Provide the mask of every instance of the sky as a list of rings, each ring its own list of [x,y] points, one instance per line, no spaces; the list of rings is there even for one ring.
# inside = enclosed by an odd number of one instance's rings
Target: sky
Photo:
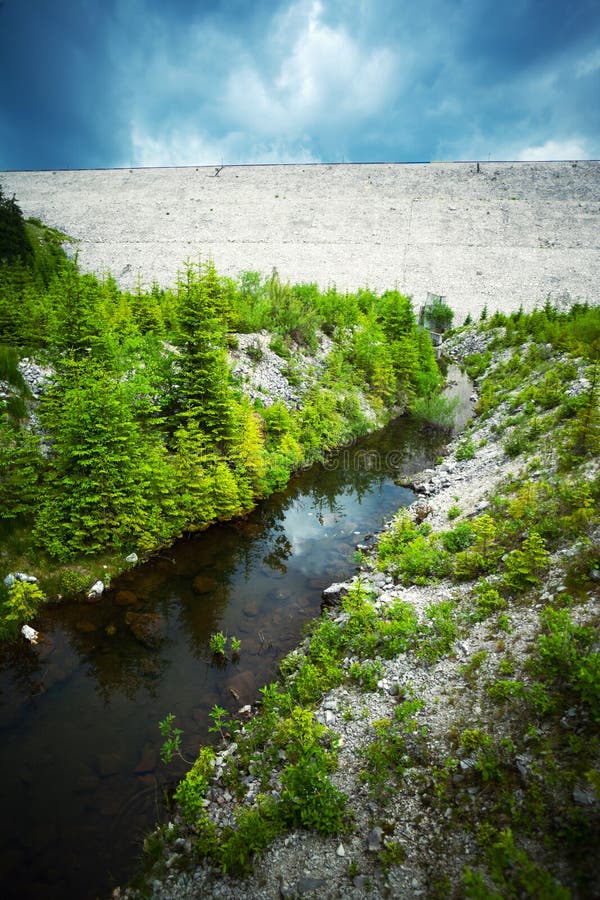
[[[412,162],[438,160],[535,160],[600,158],[600,5],[597,0],[363,0],[0,0],[0,170],[318,162]]]

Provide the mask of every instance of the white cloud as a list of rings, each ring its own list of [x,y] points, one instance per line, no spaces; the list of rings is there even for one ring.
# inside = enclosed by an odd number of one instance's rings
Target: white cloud
[[[562,140],[548,140],[544,144],[527,147],[518,151],[515,159],[523,161],[582,160],[590,157],[584,146],[584,142],[577,138],[573,139]]]
[[[131,133],[132,149],[132,165],[144,167],[222,165],[261,163],[303,163],[320,162],[307,148],[302,140],[294,143],[277,140],[261,142],[249,142],[243,133],[232,132],[220,139],[212,139],[190,126],[183,128],[167,129],[151,135],[143,126],[133,124]]]
[[[344,27],[333,28],[323,21],[323,7],[320,0],[300,0],[273,22],[266,43],[276,59],[275,72],[270,78],[260,70],[264,67],[257,62],[250,62],[230,73],[225,103],[231,117],[237,124],[264,134],[299,134],[318,125],[326,131],[350,120],[354,127],[363,119],[381,112],[397,88],[396,59],[391,50],[385,47],[371,49],[361,46]]]
[[[585,77],[595,73],[600,69],[600,49],[596,49],[577,62],[575,73],[577,78]]]

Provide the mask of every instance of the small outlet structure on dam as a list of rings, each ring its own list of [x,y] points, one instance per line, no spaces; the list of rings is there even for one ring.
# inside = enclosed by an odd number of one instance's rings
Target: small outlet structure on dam
[[[133,289],[140,276],[144,284],[173,285],[184,262],[211,258],[221,274],[236,276],[247,269],[270,275],[275,268],[282,279],[352,290],[366,286],[378,291],[396,287],[421,305],[429,292],[445,296],[460,322],[468,312],[476,316],[484,306],[506,312],[562,299],[600,303],[600,161],[579,161],[547,163],[501,162],[398,164],[337,164],[2,172],[0,182],[6,195],[15,196],[26,217],[34,216],[74,238],[81,270],[103,275],[110,272],[122,288]]]

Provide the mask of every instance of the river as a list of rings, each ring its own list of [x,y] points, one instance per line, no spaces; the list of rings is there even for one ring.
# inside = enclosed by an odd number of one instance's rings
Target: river
[[[144,834],[165,817],[163,797],[168,786],[184,773],[185,767],[161,762],[159,721],[172,712],[183,733],[183,750],[191,755],[210,738],[208,713],[216,703],[232,712],[255,698],[260,687],[276,677],[279,660],[301,640],[304,624],[320,612],[321,591],[332,582],[347,579],[356,569],[356,545],[382,526],[399,507],[411,504],[416,496],[395,480],[432,464],[449,437],[402,419],[296,476],[286,490],[261,503],[245,520],[217,526],[180,542],[159,557],[121,577],[100,603],[51,604],[36,623],[45,639],[35,648],[22,641],[0,648],[0,828],[0,896],[17,900],[90,900],[108,897],[112,886],[130,879],[140,862]],[[209,638],[217,630],[241,640],[240,657],[218,666],[210,653]],[[132,633],[131,616],[157,614],[162,636],[153,647],[140,642]],[[469,383],[460,378],[455,391],[465,399]]]

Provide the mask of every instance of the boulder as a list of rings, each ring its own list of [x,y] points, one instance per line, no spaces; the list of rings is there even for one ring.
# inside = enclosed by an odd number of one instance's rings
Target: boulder
[[[349,587],[348,583],[334,583],[323,590],[321,595],[322,599],[322,606],[329,607],[338,606],[342,598],[348,593]]]
[[[9,573],[4,579],[4,585],[9,588],[13,586],[16,582],[33,583],[37,583],[38,580],[37,577],[28,575],[24,573],[18,572],[13,573]]]
[[[87,597],[89,601],[94,602],[100,600],[104,592],[105,588],[104,584],[101,580],[97,580],[92,586],[88,592]]]
[[[138,598],[135,593],[129,590],[119,590],[115,597],[115,603],[120,606],[125,606],[134,605],[138,602]]]
[[[145,646],[150,648],[154,648],[160,645],[166,634],[166,624],[164,618],[159,613],[135,613],[131,611],[126,613],[125,620],[136,639]]]
[[[216,589],[218,585],[217,581],[213,577],[205,575],[199,575],[194,578],[192,585],[195,592],[199,594],[206,594],[210,593]]]
[[[39,639],[39,634],[36,630],[25,624],[21,627],[21,633],[23,637],[31,643],[36,644]]]

